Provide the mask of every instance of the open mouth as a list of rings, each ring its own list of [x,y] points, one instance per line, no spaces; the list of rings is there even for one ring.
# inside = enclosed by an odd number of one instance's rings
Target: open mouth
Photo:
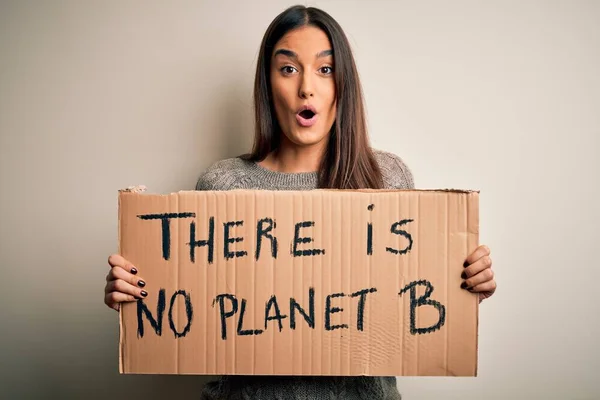
[[[299,125],[303,127],[309,127],[315,124],[317,120],[317,115],[313,108],[309,106],[309,107],[300,111],[296,114],[296,118]]]
[[[311,119],[315,114],[313,111],[309,110],[303,110],[303,111],[299,113],[300,117],[301,117],[308,120],[309,119]]]

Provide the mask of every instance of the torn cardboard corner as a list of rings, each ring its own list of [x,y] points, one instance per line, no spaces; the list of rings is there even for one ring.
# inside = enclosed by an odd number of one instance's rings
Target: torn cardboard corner
[[[479,244],[478,192],[450,190],[346,191],[324,190],[294,192],[262,191],[194,191],[160,195],[145,194],[133,190],[119,192],[120,253],[135,265],[146,282],[147,297],[121,307],[120,368],[122,373],[278,375],[476,376],[477,365],[478,296],[460,288],[464,260]]]

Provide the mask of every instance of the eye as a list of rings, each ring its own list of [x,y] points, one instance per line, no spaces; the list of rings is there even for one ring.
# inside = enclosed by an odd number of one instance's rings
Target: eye
[[[325,74],[326,75],[331,75],[333,72],[333,68],[329,66],[325,66],[321,68],[320,69],[321,73]]]
[[[280,71],[287,75],[293,74],[296,70],[294,67],[287,65],[289,66],[285,66],[281,68],[280,67]]]

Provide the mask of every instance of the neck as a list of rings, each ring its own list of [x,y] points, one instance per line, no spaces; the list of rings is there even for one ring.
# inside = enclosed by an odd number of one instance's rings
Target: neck
[[[284,139],[281,143],[280,148],[271,153],[259,164],[266,168],[277,172],[290,173],[295,173],[318,172],[325,149],[325,145],[320,143],[312,146],[297,146]]]

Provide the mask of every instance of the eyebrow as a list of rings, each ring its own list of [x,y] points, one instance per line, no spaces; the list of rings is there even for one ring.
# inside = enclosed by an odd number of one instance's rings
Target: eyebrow
[[[286,49],[279,49],[275,51],[274,56],[275,57],[280,54],[297,60],[298,58],[297,54],[294,52],[290,50]],[[329,49],[328,50],[324,50],[316,54],[316,58],[323,58],[329,56],[333,56],[333,50]]]

